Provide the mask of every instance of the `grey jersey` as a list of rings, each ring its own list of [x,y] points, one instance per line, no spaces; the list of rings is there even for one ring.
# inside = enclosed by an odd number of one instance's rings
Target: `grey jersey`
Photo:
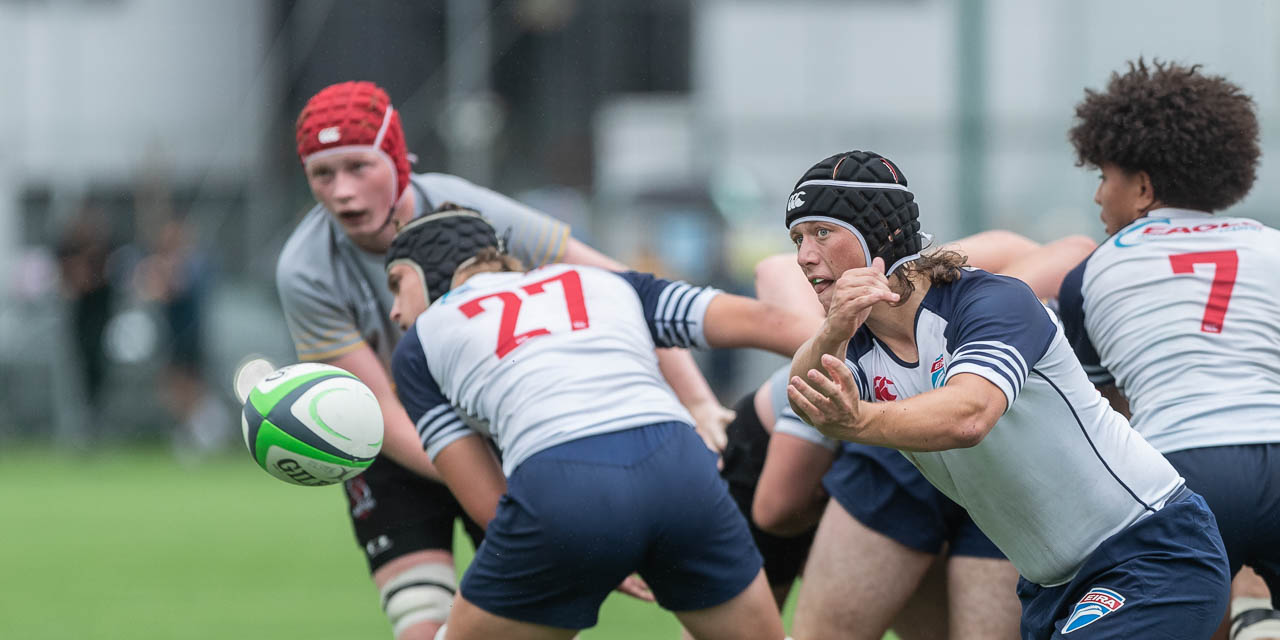
[[[286,321],[300,361],[327,361],[367,344],[388,367],[391,355],[403,332],[388,318],[394,299],[386,285],[384,255],[371,253],[354,245],[327,209],[318,203],[301,221],[284,246],[277,263],[277,285]],[[500,238],[508,234],[507,251],[532,268],[561,259],[570,237],[568,225],[495,192],[451,175],[431,173],[414,175],[411,180],[416,202],[415,218],[447,201],[479,211],[494,224]]]

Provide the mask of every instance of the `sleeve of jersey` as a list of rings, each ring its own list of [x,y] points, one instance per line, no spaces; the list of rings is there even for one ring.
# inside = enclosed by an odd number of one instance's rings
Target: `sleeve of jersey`
[[[805,422],[788,406],[777,415],[774,429],[774,433],[784,433],[801,439],[829,450],[835,451],[840,442],[825,436],[816,428]]]
[[[425,354],[415,328],[407,332],[396,347],[392,359],[392,371],[398,397],[415,426],[426,451],[432,461],[445,446],[473,432],[461,419],[443,393],[427,367]]]
[[[561,221],[501,194],[482,187],[471,185],[474,190],[470,195],[469,205],[474,207],[493,224],[499,238],[504,239],[508,253],[518,258],[530,269],[559,261],[565,253],[570,235],[570,227]]]
[[[304,275],[280,268],[277,272],[277,287],[287,326],[292,337],[299,361],[322,361],[331,359],[351,351],[365,343],[350,312],[337,302],[338,297],[321,283],[308,278]]]
[[[711,300],[722,292],[716,288],[692,286],[682,281],[668,281],[649,274],[631,271],[618,274],[634,288],[640,298],[646,320],[655,344],[660,347],[676,347],[708,349],[704,328],[705,315]]]
[[[1043,356],[1057,333],[1057,326],[1043,305],[1024,284],[1007,278],[994,278],[972,288],[958,304],[945,332],[953,361],[947,366],[946,381],[961,373],[977,374],[1001,389],[1007,399],[1006,412],[1016,399],[1031,369]]]
[[[1064,334],[1092,383],[1097,386],[1107,386],[1115,383],[1114,377],[1101,363],[1100,356],[1089,338],[1084,317],[1083,278],[1087,260],[1068,273],[1061,286],[1058,298],[1058,314],[1063,326]]]

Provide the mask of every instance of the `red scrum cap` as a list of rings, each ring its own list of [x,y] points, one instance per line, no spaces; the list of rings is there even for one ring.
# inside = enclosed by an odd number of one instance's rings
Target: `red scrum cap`
[[[297,150],[304,167],[310,159],[334,153],[355,150],[373,150],[383,155],[394,169],[393,201],[398,201],[409,183],[409,162],[403,130],[398,113],[391,106],[389,97],[385,91],[371,82],[355,81],[330,85],[313,96],[304,107],[296,123]]]

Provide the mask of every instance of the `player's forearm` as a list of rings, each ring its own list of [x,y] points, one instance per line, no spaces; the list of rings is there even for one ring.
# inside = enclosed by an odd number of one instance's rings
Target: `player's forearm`
[[[483,528],[494,518],[501,495],[506,491],[505,478],[487,440],[477,434],[460,438],[445,446],[436,456],[435,462],[444,481],[470,518]]]
[[[824,371],[820,360],[824,354],[829,354],[841,361],[845,359],[849,338],[831,330],[825,322],[818,331],[797,349],[793,357],[790,375],[806,379],[808,370],[813,369]]]
[[[736,348],[747,347],[763,349],[788,357],[793,356],[795,352],[822,324],[822,320],[809,315],[791,312],[780,306],[766,303],[747,297],[723,293],[716,296],[708,306],[704,320],[704,333],[708,344],[715,348]]]
[[[976,446],[994,426],[990,410],[983,398],[967,392],[963,389],[943,387],[907,399],[889,402],[873,402],[859,401],[860,409],[857,423],[842,434],[827,433],[827,435],[866,444],[910,451],[939,451]]]
[[[384,438],[382,452],[396,462],[417,474],[437,481],[441,481],[441,476],[424,449],[416,429],[398,400],[393,397],[390,404],[379,398],[384,418]]]
[[[719,402],[697,366],[690,352],[684,349],[668,348],[661,348],[656,350],[660,370],[683,406],[689,408],[705,403],[714,403],[719,407]]]

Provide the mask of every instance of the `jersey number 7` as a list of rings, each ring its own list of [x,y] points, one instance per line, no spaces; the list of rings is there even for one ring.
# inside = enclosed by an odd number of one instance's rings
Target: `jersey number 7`
[[[513,291],[500,291],[470,300],[460,305],[459,310],[469,319],[477,316],[484,312],[483,301],[496,298],[502,305],[502,314],[499,325],[496,355],[500,359],[531,338],[550,334],[547,328],[536,328],[517,335],[515,331],[522,302],[521,298]],[[545,293],[544,285],[554,281],[559,281],[564,294],[571,330],[576,331],[589,328],[589,321],[585,306],[580,275],[576,271],[568,270],[549,278],[525,285],[521,289],[531,295]]]
[[[1178,274],[1194,273],[1194,264],[1215,264],[1213,279],[1200,330],[1207,333],[1221,333],[1237,274],[1238,264],[1238,253],[1234,250],[1224,251],[1198,252],[1169,255],[1173,273]]]

